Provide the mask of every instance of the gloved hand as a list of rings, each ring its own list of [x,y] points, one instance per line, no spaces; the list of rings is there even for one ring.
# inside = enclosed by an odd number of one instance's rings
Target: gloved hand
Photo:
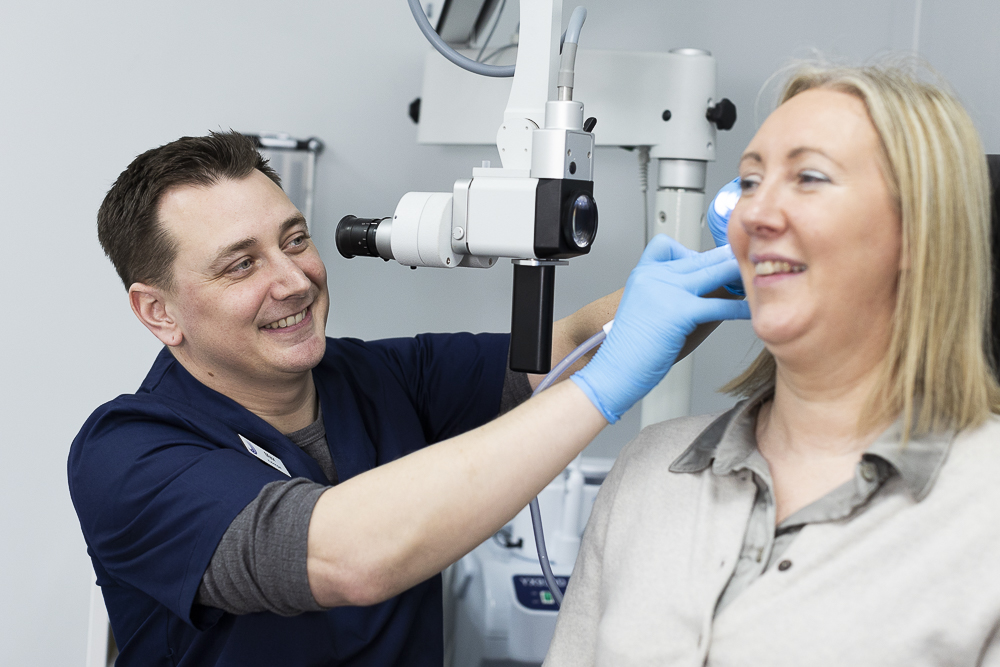
[[[610,332],[593,359],[581,370],[571,377],[610,423],[614,423],[636,402],[657,385],[670,368],[688,336],[699,324],[721,320],[750,318],[749,307],[745,301],[700,298],[705,294],[739,277],[738,265],[728,245],[701,254],[689,249],[662,233],[651,240],[628,280]]]
[[[707,223],[717,246],[722,246],[728,244],[727,232],[730,216],[740,197],[741,193],[740,178],[738,177],[722,187],[714,197],[708,208],[707,216]],[[726,289],[732,293],[741,296],[745,296],[742,281],[738,281],[726,285]]]

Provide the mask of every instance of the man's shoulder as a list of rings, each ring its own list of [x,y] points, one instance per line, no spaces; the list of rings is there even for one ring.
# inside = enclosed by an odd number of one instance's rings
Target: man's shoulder
[[[509,343],[509,334],[483,333],[476,334],[460,332],[456,333],[424,333],[413,336],[368,340],[346,337],[336,338],[328,337],[326,350],[318,368],[324,370],[343,372],[370,371],[376,367],[395,373],[401,368],[418,368],[429,361],[453,360],[457,363],[466,364],[474,357],[502,355],[505,360]]]

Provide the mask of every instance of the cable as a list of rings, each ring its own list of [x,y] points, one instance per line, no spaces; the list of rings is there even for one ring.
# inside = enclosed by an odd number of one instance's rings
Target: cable
[[[560,62],[557,78],[557,96],[560,101],[571,101],[575,75],[575,63],[580,32],[587,16],[587,10],[581,6],[577,6],[572,14],[567,29],[563,36],[560,49],[561,53]]]
[[[501,4],[497,12],[495,20],[476,58],[476,61],[482,63],[483,61],[482,57],[499,23],[506,4],[506,0],[501,0]]]
[[[577,6],[574,10],[572,14],[566,31],[563,36],[563,42],[578,43],[581,30],[587,15],[586,9],[581,6]]]
[[[512,43],[499,48],[495,50],[490,54],[481,60],[482,63],[487,63],[492,60],[497,56],[506,51],[513,48],[515,48],[519,45]]]
[[[543,575],[558,607],[562,604],[563,594],[555,579],[547,554],[540,510],[537,497],[529,503],[535,542],[539,561]],[[554,367],[543,379],[532,393],[532,398],[550,386],[572,365],[604,340],[613,323],[613,319],[599,331],[576,348]]]
[[[460,54],[444,41],[431,25],[418,0],[408,0],[409,7],[421,31],[441,55],[462,68],[477,74],[494,77],[513,77],[515,66],[502,66],[488,65],[478,62]]]

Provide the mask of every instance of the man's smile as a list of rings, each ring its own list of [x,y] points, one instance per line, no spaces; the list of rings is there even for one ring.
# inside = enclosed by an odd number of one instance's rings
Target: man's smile
[[[307,307],[300,312],[278,320],[260,328],[269,330],[280,329],[284,329],[300,323],[305,319],[309,312],[309,307]]]

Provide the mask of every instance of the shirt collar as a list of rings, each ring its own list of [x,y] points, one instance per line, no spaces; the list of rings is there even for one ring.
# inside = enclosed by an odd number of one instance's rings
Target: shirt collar
[[[876,439],[865,453],[865,457],[873,456],[881,458],[890,464],[900,476],[915,500],[920,501],[928,494],[949,453],[955,435],[953,431],[925,434],[911,438],[904,446],[902,442],[902,420],[899,419]]]
[[[756,450],[755,426],[757,413],[761,404],[773,395],[774,385],[768,385],[715,419],[670,466],[669,471],[679,473],[697,473],[711,467],[714,474],[721,476],[730,474]],[[883,432],[866,450],[864,458],[878,458],[887,462],[900,477],[915,500],[920,501],[928,494],[947,456],[954,438],[954,432],[933,433],[912,437],[906,445],[902,444],[902,423],[900,419]]]

